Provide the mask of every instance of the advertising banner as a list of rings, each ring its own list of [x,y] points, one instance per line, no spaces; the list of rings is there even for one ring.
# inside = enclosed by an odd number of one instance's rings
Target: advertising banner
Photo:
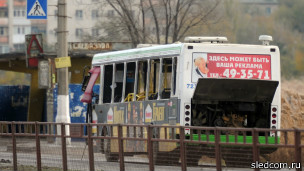
[[[193,57],[192,82],[197,82],[198,78],[231,78],[252,79],[256,79],[271,80],[271,56],[269,55],[235,54],[208,53],[193,53]]]

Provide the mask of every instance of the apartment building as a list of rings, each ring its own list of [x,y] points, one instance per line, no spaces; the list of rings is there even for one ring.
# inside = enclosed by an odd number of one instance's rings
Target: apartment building
[[[48,20],[30,20],[26,19],[26,4],[27,0],[0,0],[0,53],[6,53],[14,51],[24,51],[25,43],[25,35],[28,34],[43,33],[45,42],[49,46],[54,48],[57,41],[57,20],[58,10],[57,6],[58,0],[48,0]],[[95,41],[104,34],[101,23],[104,21],[110,21],[118,15],[112,7],[106,4],[105,0],[67,0],[67,5],[68,25],[67,23],[68,31],[68,42]],[[278,0],[239,0],[243,5],[249,6],[247,12],[252,13],[258,13],[262,15],[271,15],[278,6]],[[149,23],[152,19],[152,15],[147,13],[146,28],[149,34],[155,34],[155,27],[153,23]],[[134,13],[135,15],[138,8],[134,7]],[[161,28],[161,33],[164,33],[164,28]],[[151,1],[156,4],[156,0]],[[258,10],[260,12],[252,11],[254,10]]]
[[[30,20],[26,19],[27,14],[26,13],[27,0],[0,0],[0,53],[19,52],[25,52],[25,35],[35,33],[46,33],[46,20]]]
[[[31,20],[27,20],[26,17],[26,0],[14,0],[13,7],[13,36],[13,51],[24,51],[25,45],[25,35],[31,33]]]
[[[102,0],[72,0],[74,1],[67,0],[67,13],[68,17],[67,20],[68,38],[68,42],[78,42],[82,41],[85,36],[87,40],[88,39],[92,38],[91,42],[92,41],[96,40],[101,33],[101,30],[95,25],[100,21],[100,17],[105,16],[102,14],[103,10],[101,10],[102,6]],[[46,36],[47,34],[47,40],[49,45],[54,45],[57,41],[57,22],[58,11],[57,6],[58,0],[48,0],[48,14],[47,31]],[[114,16],[114,12],[113,10],[108,13],[112,13]],[[109,9],[105,10],[108,11]]]
[[[9,21],[9,17],[8,2],[5,0],[0,0],[0,53],[8,53],[12,47],[12,40],[9,40],[9,30],[11,29],[12,25],[11,21]]]
[[[246,8],[246,12],[253,15],[258,15],[269,16],[277,9],[279,4],[278,0],[240,0],[240,1]]]

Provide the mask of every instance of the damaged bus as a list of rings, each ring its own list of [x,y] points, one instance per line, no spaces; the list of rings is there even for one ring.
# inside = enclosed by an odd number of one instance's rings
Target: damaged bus
[[[95,106],[98,119],[98,123],[117,123],[140,124],[169,125],[196,126],[208,127],[267,128],[276,129],[280,128],[281,95],[280,90],[280,54],[278,46],[268,45],[273,37],[264,35],[259,37],[263,45],[233,44],[227,43],[227,37],[186,37],[184,42],[164,45],[156,45],[134,49],[117,51],[97,54],[93,57],[90,82],[88,82],[87,89],[82,99],[83,102],[89,102],[91,98],[91,89],[100,74],[100,85],[99,102]],[[109,160],[115,158],[107,152],[105,157]],[[189,134],[190,130],[186,129],[185,133]],[[269,137],[275,137],[270,132]]]

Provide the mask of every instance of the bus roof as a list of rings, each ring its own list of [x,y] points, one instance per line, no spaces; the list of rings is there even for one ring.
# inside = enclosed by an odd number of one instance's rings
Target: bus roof
[[[179,44],[174,44],[160,45],[148,47],[140,48],[125,50],[110,52],[105,53],[101,53],[94,55],[92,62],[92,65],[97,65],[116,62],[121,61],[134,61],[139,59],[155,57],[173,56],[180,55],[183,44],[181,43],[177,43]]]
[[[234,49],[241,47],[245,47],[249,48],[250,47],[255,53],[257,48],[258,49],[266,49],[278,47],[273,45],[267,46],[263,45],[245,44],[241,44],[219,43],[177,43],[175,44],[157,45],[153,46],[124,50],[95,54],[93,57],[92,64],[94,66],[105,64],[120,62],[119,63],[123,62],[127,62],[145,59],[152,58],[156,58],[170,56],[178,56],[181,54],[182,48],[185,44],[193,46],[201,45],[213,47],[226,47],[228,46]]]

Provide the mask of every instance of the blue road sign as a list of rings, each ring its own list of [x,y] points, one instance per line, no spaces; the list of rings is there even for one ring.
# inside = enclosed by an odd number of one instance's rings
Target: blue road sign
[[[47,0],[27,0],[27,19],[47,19]]]

